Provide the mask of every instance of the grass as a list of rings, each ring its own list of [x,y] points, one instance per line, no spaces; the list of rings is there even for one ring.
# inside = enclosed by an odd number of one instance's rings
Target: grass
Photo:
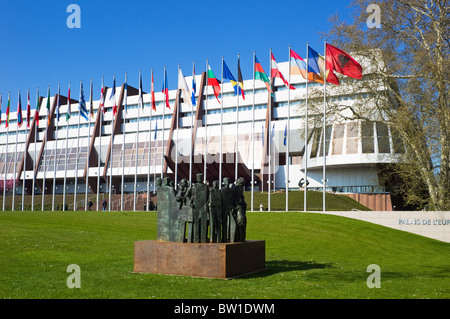
[[[61,298],[65,299],[78,298],[86,299],[109,298],[179,298],[183,299],[224,298],[300,298],[427,298],[446,299],[450,297],[450,244],[364,222],[336,216],[311,213],[257,212],[248,214],[248,238],[266,240],[266,271],[232,280],[209,279],[133,273],[134,241],[156,239],[156,212],[2,212],[0,218],[0,298]],[[369,274],[366,270],[370,264],[378,264],[381,270],[381,288],[369,289],[365,283]],[[66,284],[69,274],[66,267],[71,264],[78,264],[81,270],[81,289],[69,289]]]

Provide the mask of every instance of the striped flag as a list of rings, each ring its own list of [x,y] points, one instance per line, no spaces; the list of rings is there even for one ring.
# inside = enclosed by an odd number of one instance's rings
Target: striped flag
[[[101,91],[100,106],[101,111],[105,114],[106,112],[106,110],[104,106],[104,87],[102,84]]]
[[[193,64],[193,68],[192,83],[192,101],[192,105],[195,106],[196,106],[196,97],[195,99],[196,92],[196,88],[195,71],[195,64]]]
[[[17,117],[17,123],[18,127],[21,127],[23,122],[22,113],[21,96],[21,95],[19,90],[18,100]]]
[[[294,89],[296,88],[291,85],[290,86],[287,80],[286,80],[281,72],[278,68],[278,66],[273,54],[272,52],[271,54],[271,77],[273,78],[277,77],[281,79],[287,88]]]
[[[216,98],[219,103],[220,103],[218,96],[219,95],[221,90],[219,81],[215,76],[208,63],[207,81],[208,81],[207,85],[209,86],[213,86],[213,90]]]
[[[223,73],[223,78],[229,80],[233,87],[236,95],[240,94],[239,93],[239,88],[238,83],[235,79],[228,67],[224,59],[223,61],[223,67],[222,65]]]
[[[257,58],[255,54],[255,67],[254,65],[255,71],[255,78],[256,80],[260,80],[264,82],[268,90],[268,91],[272,93],[272,91],[270,87],[269,80]]]
[[[8,128],[9,126],[9,122],[10,106],[10,93],[8,97],[7,107],[6,114],[6,118],[5,127]]]
[[[139,100],[138,102],[139,106],[144,107],[143,98],[142,80],[141,72],[139,74],[139,97],[138,95]]]
[[[116,89],[115,76],[114,74],[113,85],[110,97],[110,101],[113,105],[113,116],[115,116],[117,112],[117,108],[116,99],[115,94],[116,96]]]
[[[83,90],[83,86],[81,82],[80,87],[80,93],[79,110],[79,115],[88,120],[88,112],[86,108],[86,104]]]
[[[240,66],[240,58],[238,58],[238,84],[239,88],[238,89],[241,94],[243,99],[245,100],[245,95],[244,88],[243,79]]]
[[[153,69],[152,67],[151,74],[151,104],[153,111],[156,111],[156,102],[155,98],[154,83]]]
[[[171,109],[169,103],[169,95],[167,79],[167,72],[165,68],[164,71],[164,79],[162,91],[165,95],[165,99],[166,107],[170,109]]]
[[[0,92],[0,126],[2,121],[2,119],[1,121],[2,109],[2,95]]]

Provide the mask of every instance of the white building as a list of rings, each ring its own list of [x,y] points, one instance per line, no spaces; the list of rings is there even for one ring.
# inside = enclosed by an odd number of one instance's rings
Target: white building
[[[127,198],[134,196],[135,184],[137,194],[156,190],[155,178],[169,176],[172,180],[191,179],[195,183],[197,173],[203,173],[207,182],[227,177],[233,182],[237,176],[246,178],[248,191],[254,180],[254,191],[268,188],[268,180],[273,181],[270,188],[297,190],[307,168],[308,189],[322,191],[323,149],[321,127],[308,129],[307,157],[305,153],[305,106],[306,84],[302,77],[291,76],[291,84],[297,89],[289,91],[279,79],[275,79],[273,97],[269,95],[265,85],[252,79],[244,81],[245,99],[236,96],[230,82],[224,81],[219,103],[211,87],[205,88],[206,72],[196,76],[197,89],[196,106],[177,98],[178,89],[169,91],[170,109],[165,107],[163,93],[155,91],[156,111],[151,111],[149,92],[143,95],[144,107],[138,107],[138,89],[128,86],[125,112],[124,85],[116,88],[116,99],[119,111],[114,119],[110,98],[111,88],[106,88],[105,101],[106,112],[103,117],[98,112],[100,100],[93,101],[94,116],[88,121],[78,115],[78,101],[72,98],[70,119],[66,122],[67,98],[61,94],[60,121],[56,120],[57,94],[50,97],[50,123],[47,127],[47,97],[40,99],[40,121],[36,131],[33,102],[31,109],[32,122],[28,131],[25,124],[17,128],[17,112],[10,112],[9,131],[2,124],[0,129],[0,175],[2,180],[17,180],[16,194],[21,194],[25,177],[25,192],[31,196],[34,182],[36,194],[40,194],[45,187],[45,193],[73,193],[76,185],[78,194],[85,194],[87,180],[89,193],[106,193],[117,194],[123,191]],[[368,122],[357,120],[336,121],[326,126],[326,165],[327,191],[345,193],[375,209],[391,210],[389,196],[379,181],[377,165],[395,162],[397,153],[402,151],[402,146],[397,144],[391,128],[380,122]],[[345,94],[345,83],[336,91],[328,84],[328,100],[352,104],[356,98],[356,94]],[[288,62],[278,64],[282,74],[287,74]],[[309,117],[321,119],[322,114],[309,110]],[[90,109],[89,90],[85,90],[86,108]],[[321,89],[322,85],[309,82],[309,89]],[[24,120],[26,118],[26,103],[22,103]],[[94,90],[94,97],[100,97],[100,88]],[[189,87],[193,77],[185,77]],[[24,154],[28,154],[24,174]],[[178,125],[175,115],[178,110],[180,119]],[[2,123],[7,119],[3,113]],[[368,197],[372,202],[364,202]],[[205,141],[207,149],[205,158]]]

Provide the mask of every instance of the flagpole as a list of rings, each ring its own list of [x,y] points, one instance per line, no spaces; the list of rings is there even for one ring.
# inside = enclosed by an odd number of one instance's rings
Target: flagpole
[[[290,132],[290,93],[291,87],[290,89],[291,83],[291,59],[290,57],[291,47],[289,44],[289,52],[288,59],[289,57],[288,78],[288,111],[287,122],[285,138],[286,138],[286,155],[285,159],[286,167],[286,213],[289,209],[289,185],[290,169],[289,171],[290,165],[290,159],[289,155],[290,149],[290,140],[289,136]]]
[[[52,204],[52,211],[54,211],[55,201],[56,176],[56,172],[57,168],[56,169],[57,151],[57,142],[58,138],[57,137],[59,121],[59,114],[60,94],[60,84],[58,84],[58,92],[57,111],[57,116],[56,127],[54,143],[55,154],[54,159],[54,168],[53,185]]]
[[[45,195],[45,186],[47,167],[46,168],[47,148],[48,133],[49,117],[49,109],[47,109],[46,121],[46,125],[44,151],[44,173],[43,178],[42,205],[42,211],[44,211]],[[50,86],[48,86],[47,103],[49,106],[50,92]]]
[[[66,137],[65,164],[64,174],[63,195],[63,211],[65,211],[66,195],[66,187],[67,181],[66,183],[67,175],[68,154],[68,143],[69,129],[70,109],[70,87],[71,83],[69,82],[69,91],[67,102],[66,126]]]
[[[6,189],[6,180],[8,171],[7,168],[8,147],[9,125],[9,115],[10,97],[10,93],[9,91],[8,98],[8,105],[6,119],[7,130],[6,141],[5,163],[5,170],[3,195],[3,211],[5,211],[5,207]]]
[[[164,170],[164,144],[165,126],[165,110],[167,106],[165,102],[164,102],[162,123],[163,124],[161,141],[162,141],[161,163],[161,179],[163,178]],[[165,88],[167,84],[166,83],[166,66],[164,66],[164,78],[163,82],[164,86],[163,87]],[[165,100],[168,97],[164,97]]]
[[[308,180],[307,175],[308,153],[308,84],[309,80],[308,76],[309,54],[309,44],[307,41],[307,55],[306,57],[307,61],[306,82],[305,113],[305,128],[304,147],[305,169],[305,176],[304,181],[305,179],[304,190],[304,210],[306,213],[307,209],[307,190]]]
[[[220,149],[219,168],[219,189],[221,189],[222,179],[222,175],[223,147],[223,73],[224,69],[223,66],[224,61],[224,57],[222,55],[222,62],[221,89],[221,106],[220,125]]]
[[[326,150],[326,76],[326,39],[324,42],[324,95],[323,116],[323,142],[322,140],[323,146],[323,157],[324,155],[323,164],[323,210],[325,213],[326,209],[325,203],[326,181],[326,155],[327,157]]]
[[[36,147],[37,141],[37,134],[38,130],[37,125],[38,127],[38,121],[36,121],[36,112],[35,110],[34,118],[35,126],[35,133],[34,150],[34,154],[33,173],[32,192],[32,198],[31,211],[34,211],[35,187],[36,175],[36,161],[37,145]],[[37,88],[36,100],[37,108],[39,105],[39,88]]]
[[[148,164],[147,183],[147,193],[146,210],[149,211],[150,209],[149,205],[150,203],[150,186],[151,166],[151,141],[152,143],[151,135],[152,107],[152,101],[150,101],[149,114],[149,125],[148,138],[149,142],[148,159]],[[153,67],[151,70],[151,75],[153,75]]]
[[[17,178],[16,174],[17,158],[17,153],[18,135],[18,125],[19,127],[18,118],[19,113],[17,113],[16,133],[15,151],[14,156],[14,168],[13,173],[14,171],[14,185],[13,190],[12,207],[12,211],[16,210],[15,209],[15,198],[16,188]],[[18,95],[20,102],[20,89]]]
[[[177,103],[176,110],[177,110],[176,114],[174,114],[176,121],[176,129],[177,129],[176,134],[176,138],[175,153],[176,151],[175,158],[175,176],[174,187],[176,191],[178,188],[178,156],[179,130],[179,110],[181,106],[181,103],[179,95],[180,95],[179,80],[181,79],[178,79],[178,84],[177,86],[178,88],[176,92],[176,99]],[[178,78],[180,75],[180,64],[178,64]],[[183,80],[184,82],[184,77]]]
[[[269,92],[269,101],[268,105],[269,109],[269,116],[268,137],[268,149],[269,153],[268,170],[268,211],[272,210],[271,209],[271,156],[271,149],[272,145],[271,141],[272,137],[271,126],[271,116],[272,118],[271,111],[272,105],[271,92]],[[274,79],[272,76],[272,64],[271,62],[272,50],[270,47],[270,56],[269,54],[270,67],[269,71],[271,84],[271,88],[273,88],[274,84]]]
[[[255,51],[253,51],[253,93],[252,114],[252,174],[251,181],[252,179],[251,192],[251,211],[254,211],[254,188],[255,182],[254,178],[255,158]]]
[[[114,101],[111,124],[111,143],[109,161],[110,176],[109,181],[109,190],[108,207],[108,211],[111,211],[111,200],[112,184],[113,156],[114,136],[114,123],[115,117],[114,110],[115,106],[117,108],[116,104],[115,83],[115,73],[114,76],[113,86],[114,97]]]
[[[206,60],[206,67],[207,77],[206,82],[207,80],[206,87],[205,107],[205,135],[204,140],[205,138],[204,147],[204,180],[206,183],[207,171],[207,142],[208,144],[207,135],[207,116],[208,92],[208,69],[209,63],[207,58]]]
[[[193,184],[192,183],[192,171],[193,151],[193,115],[195,101],[194,84],[192,88],[194,90],[192,91],[193,97],[193,101],[194,103],[191,103],[191,122],[190,141],[190,153],[189,172],[189,185]],[[195,83],[195,61],[193,61],[193,83]],[[221,181],[219,181],[219,185],[221,185]]]
[[[98,166],[97,187],[97,212],[99,209],[99,203],[100,183],[100,176],[101,156],[101,149],[102,129],[103,116],[104,102],[104,77],[102,76],[101,96],[101,100],[98,109],[100,121],[99,126],[99,143],[98,162]]]
[[[77,207],[76,206],[77,190],[78,168],[79,156],[80,152],[79,147],[80,127],[81,108],[79,104],[78,122],[78,126],[77,143],[77,154],[76,159],[75,178],[74,198],[74,210],[75,212]],[[82,103],[81,99],[82,85],[82,80],[80,80],[80,96],[79,103]]]
[[[30,101],[29,100],[29,89],[27,89],[27,116],[26,135],[25,143],[24,160],[23,172],[24,174],[23,178],[22,193],[22,212],[24,209],[25,190],[26,174],[26,163],[28,152],[27,148],[28,126],[29,121],[28,116],[28,109]]]
[[[139,130],[140,115],[141,101],[141,70],[139,70],[139,87],[138,108],[138,115],[137,126],[135,144],[135,148],[136,152],[135,153],[135,171],[134,190],[134,194],[133,211],[136,211],[136,206],[137,186],[137,169],[138,165],[137,164],[138,160],[138,156]]]
[[[237,85],[237,93],[236,116],[236,145],[235,150],[236,148],[235,159],[235,182],[238,178],[238,165],[239,155],[238,157],[239,151],[239,132],[238,128],[239,122],[239,82]],[[238,53],[238,65],[239,63],[240,53],[239,55]],[[238,76],[238,82],[239,80],[239,74]]]
[[[123,115],[123,130],[122,128],[123,133],[122,154],[122,173],[121,194],[121,211],[123,211],[124,205],[123,206],[124,192],[124,185],[125,181],[124,179],[124,175],[125,163],[124,165],[125,159],[125,150],[126,132],[125,128],[127,111],[127,71],[125,74],[125,88],[124,99],[125,99]]]
[[[89,210],[88,209],[88,198],[89,178],[89,158],[90,138],[91,118],[89,114],[88,116],[89,120],[88,127],[88,133],[87,154],[86,163],[87,167],[86,172],[86,177],[85,196],[85,211]],[[93,112],[93,80],[91,77],[90,82],[90,113]]]

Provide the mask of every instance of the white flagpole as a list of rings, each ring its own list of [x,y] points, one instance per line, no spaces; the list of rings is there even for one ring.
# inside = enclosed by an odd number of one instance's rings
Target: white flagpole
[[[46,162],[47,154],[47,148],[48,134],[49,116],[48,112],[51,110],[47,110],[46,123],[45,143],[44,148],[44,174],[43,179],[42,198],[42,211],[44,211],[45,195],[45,189],[46,189],[45,185],[47,168]],[[48,101],[50,98],[50,94],[48,94]],[[50,86],[48,86],[48,91],[50,90]],[[49,103],[49,101],[46,102]]]
[[[268,170],[268,211],[272,210],[271,209],[271,181],[272,183],[271,176],[271,149],[272,145],[271,141],[272,137],[271,124],[271,111],[272,105],[271,92],[269,92],[269,101],[268,105],[269,109],[269,115],[268,136],[268,149],[269,153]],[[272,78],[271,69],[272,71],[271,55],[272,57],[272,50],[270,47],[270,52],[269,59],[270,63],[269,74],[270,75],[269,80],[269,84],[272,80],[272,84],[271,88],[274,87],[274,78]]]
[[[220,123],[220,148],[219,169],[219,189],[221,189],[222,181],[222,168],[223,162],[222,164],[223,158],[223,74],[224,70],[223,66],[224,62],[224,58],[222,55],[222,63],[221,84],[221,106]]]
[[[252,115],[252,174],[251,181],[252,179],[251,192],[251,211],[254,211],[254,188],[255,182],[254,178],[255,156],[255,50],[253,53],[253,94]],[[262,168],[261,171],[262,173]]]
[[[80,125],[81,109],[79,105],[78,120],[78,125],[77,144],[77,154],[76,159],[75,178],[74,198],[74,211],[76,211],[77,207],[76,203],[77,195],[77,190],[78,168],[79,156],[80,152],[79,145],[80,129]],[[80,96],[79,103],[81,103],[81,96],[82,82],[80,79]]]
[[[88,209],[88,198],[89,178],[89,155],[90,141],[90,137],[91,119],[90,114],[88,114],[88,133],[87,154],[86,163],[87,167],[86,172],[86,176],[85,197],[85,211],[89,210]],[[91,77],[90,82],[90,108],[89,113],[92,111],[93,113],[93,98],[92,100],[93,94],[93,80]]]
[[[37,148],[36,143],[37,145],[37,139],[38,127],[37,122],[35,117],[36,113],[36,110],[34,115],[35,129],[35,133],[34,150],[34,154],[33,173],[32,194],[32,199],[31,210],[34,211],[35,188],[36,174],[36,170],[35,172],[36,166],[36,158]],[[36,101],[37,106],[38,108],[39,100],[39,88],[37,88]]]
[[[191,185],[192,181],[192,171],[193,151],[193,119],[194,103],[191,103],[191,122],[190,141],[190,154],[189,173],[189,185]],[[195,78],[195,61],[193,61],[193,81],[195,81],[194,76]],[[221,184],[221,181],[219,181],[219,184]],[[195,94],[194,96],[194,101],[195,99]],[[194,94],[194,92],[191,93]]]
[[[326,39],[324,42],[324,95],[323,116],[323,142],[322,140],[323,146],[323,158],[324,156],[323,163],[323,210],[325,213],[326,209],[325,203],[326,183],[326,155],[327,157],[326,150],[326,98]]]
[[[66,181],[67,177],[67,173],[68,155],[68,144],[69,128],[70,108],[70,92],[68,95],[67,106],[66,125],[66,138],[65,163],[64,176],[63,195],[63,211],[65,211],[66,195],[66,186],[67,182]],[[70,91],[70,87],[71,83],[69,81],[69,93]]]
[[[289,57],[288,68],[288,113],[286,129],[286,154],[285,158],[286,170],[286,213],[289,209],[289,183],[290,169],[289,171],[290,165],[290,140],[289,136],[290,130],[290,94],[291,88],[290,90],[291,82],[291,59],[290,57],[291,47],[289,44],[289,52],[288,59]]]
[[[102,76],[101,94],[101,98],[98,109],[100,119],[99,128],[99,143],[98,162],[98,166],[97,187],[97,212],[99,209],[99,203],[100,183],[100,179],[101,153],[101,149],[102,129],[103,116],[104,102],[104,93],[105,95],[104,88],[104,77]]]
[[[167,106],[166,105],[165,101],[166,97],[164,97],[163,109],[163,113],[162,124],[163,124],[161,141],[162,141],[161,161],[161,179],[163,178],[164,168],[164,144],[165,126],[165,110]],[[166,66],[164,66],[164,83],[163,87],[165,88],[167,84],[166,83]]]
[[[136,207],[137,187],[137,170],[138,166],[137,164],[138,160],[138,156],[139,144],[138,146],[139,140],[139,132],[140,112],[140,108],[142,107],[141,94],[142,94],[141,89],[141,70],[139,70],[139,87],[138,108],[138,115],[137,126],[135,144],[135,151],[136,149],[135,156],[135,173],[134,190],[134,194],[133,211],[136,211]]]
[[[114,109],[112,113],[111,128],[111,144],[109,160],[110,177],[109,180],[109,190],[108,207],[108,211],[111,211],[111,200],[112,184],[112,180],[113,160],[113,156],[114,136],[114,122],[115,118]],[[115,87],[112,89],[114,90],[114,102],[113,109],[115,105],[117,109],[117,103],[116,98]],[[115,86],[115,74],[114,73],[114,78],[113,85]]]
[[[237,92],[236,116],[236,139],[235,144],[236,142],[235,153],[235,181],[237,181],[238,177],[238,166],[239,156],[238,158],[239,150],[239,132],[238,128],[239,122],[239,83],[238,81],[237,88]],[[239,59],[240,55],[238,53],[238,65],[239,63]],[[239,82],[239,77],[238,80]]]
[[[307,65],[306,83],[305,114],[305,133],[304,142],[305,146],[304,146],[305,168],[305,176],[304,181],[305,179],[304,190],[304,210],[306,213],[307,209],[307,189],[308,179],[307,175],[308,153],[308,81],[309,83],[308,76],[309,54],[309,44],[307,41],[307,49],[306,53]]]
[[[152,113],[152,101],[150,101],[149,114],[149,125],[148,138],[149,142],[148,159],[148,163],[147,184],[147,193],[146,210],[150,212],[150,206],[149,208],[150,200],[150,182],[151,170],[150,172],[151,166],[151,141],[152,143],[151,134]],[[151,80],[153,77],[153,67],[151,70]]]
[[[177,73],[178,77],[178,81],[176,94],[177,108],[176,106],[177,111],[175,115],[174,113],[173,116],[175,116],[176,122],[176,130],[177,128],[176,134],[176,138],[175,153],[176,151],[175,158],[176,156],[175,163],[175,179],[174,183],[175,183],[174,187],[176,191],[178,188],[178,155],[179,131],[179,120],[178,116],[179,114],[179,110],[181,106],[181,101],[179,96],[180,94],[179,81],[181,80],[179,79],[180,73],[180,64],[178,64],[178,71]],[[184,82],[184,77],[183,80]]]
[[[14,163],[14,171],[13,169],[14,175],[14,185],[13,190],[12,207],[12,211],[16,210],[15,209],[15,198],[16,188],[17,178],[16,174],[17,158],[17,153],[18,135],[18,118],[17,116],[16,129],[16,139],[15,144]],[[19,102],[20,100],[20,89],[18,94],[19,98]]]
[[[5,162],[5,170],[3,195],[3,211],[5,211],[5,207],[6,189],[6,180],[8,171],[7,167],[8,147],[9,126],[9,121],[8,117],[9,113],[7,113],[6,119],[6,123],[8,124],[7,130],[6,141]],[[10,93],[9,91],[8,98],[8,104],[10,104]],[[7,112],[11,111],[9,110],[7,110]]]
[[[57,167],[56,163],[57,159],[57,140],[58,140],[57,136],[58,132],[59,118],[57,118],[56,125],[55,137],[54,142],[55,155],[54,156],[54,168],[53,185],[52,204],[52,211],[54,211],[55,201],[56,175]],[[58,107],[59,109],[60,102],[60,84],[58,84],[58,96],[57,109]],[[60,110],[58,109],[57,111],[57,113],[59,117],[59,112]]]
[[[208,69],[209,63],[207,58],[206,60],[206,88],[205,107],[205,135],[204,140],[205,138],[204,145],[204,180],[206,183],[207,173],[207,146],[208,142],[207,133],[207,116],[208,108],[207,110],[208,100]]]
[[[124,101],[123,121],[123,130],[122,128],[123,134],[122,157],[122,173],[121,194],[121,211],[123,211],[124,205],[123,206],[124,194],[124,182],[125,184],[124,177],[124,172],[125,164],[124,166],[125,158],[125,149],[126,133],[125,126],[126,122],[127,106],[127,90],[128,92],[127,85],[127,73],[125,73],[125,90],[124,95],[125,103]]]
[[[29,88],[27,91],[27,124],[25,128],[26,128],[26,137],[25,142],[24,159],[23,172],[24,176],[23,176],[22,195],[22,212],[24,209],[25,189],[26,175],[26,167],[28,151],[27,149],[28,133],[28,109],[30,101],[29,98]]]

